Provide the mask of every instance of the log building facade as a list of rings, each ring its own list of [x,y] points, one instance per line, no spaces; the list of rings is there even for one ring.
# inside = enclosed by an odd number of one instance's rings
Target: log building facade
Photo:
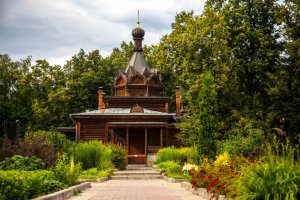
[[[134,42],[134,52],[125,70],[119,70],[114,83],[114,96],[104,96],[102,87],[98,87],[98,109],[69,115],[76,121],[76,141],[93,140],[101,140],[105,143],[112,143],[121,146],[127,150],[129,163],[146,163],[149,156],[156,153],[160,148],[173,145],[178,146],[179,144],[176,138],[176,134],[180,131],[175,126],[180,116],[180,88],[176,87],[176,113],[169,113],[169,106],[171,101],[171,97],[161,96],[162,90],[162,85],[157,70],[149,67],[143,55],[142,42],[145,34],[138,21],[137,28],[133,29],[132,34]]]

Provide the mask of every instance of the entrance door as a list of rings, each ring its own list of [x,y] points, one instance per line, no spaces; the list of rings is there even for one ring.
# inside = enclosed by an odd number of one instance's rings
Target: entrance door
[[[130,129],[129,132],[129,154],[132,155],[136,155],[145,154],[145,130],[143,129]]]
[[[145,129],[129,129],[129,143],[128,162],[130,164],[144,164],[146,163],[145,144]]]

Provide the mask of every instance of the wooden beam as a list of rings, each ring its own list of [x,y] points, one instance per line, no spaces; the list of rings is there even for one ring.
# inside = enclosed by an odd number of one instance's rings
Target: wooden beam
[[[113,144],[115,144],[115,135],[114,131],[112,131],[111,138],[112,145]]]
[[[108,124],[105,124],[105,143],[108,143]]]
[[[130,129],[126,128],[126,146],[127,154],[129,154],[129,130]]]
[[[148,136],[147,138],[148,133],[148,129],[146,127],[145,130],[145,154],[147,154],[147,140]]]
[[[169,146],[170,141],[169,136],[169,129],[167,126],[166,131],[166,146]]]
[[[163,147],[163,131],[161,127],[160,130],[160,147]]]
[[[76,124],[76,142],[79,142],[80,141],[80,137],[81,125],[80,121],[77,121]]]

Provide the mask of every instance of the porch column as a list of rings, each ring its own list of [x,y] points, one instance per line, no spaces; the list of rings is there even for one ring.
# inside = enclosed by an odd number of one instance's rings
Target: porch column
[[[130,129],[126,128],[126,146],[127,154],[129,154],[129,130]]]
[[[105,124],[105,143],[108,143],[108,124]]]
[[[147,128],[145,128],[145,154],[147,154]]]
[[[163,147],[163,131],[161,127],[160,130],[160,147]]]
[[[115,144],[115,135],[114,131],[112,131],[111,136],[111,140],[112,144]]]
[[[76,124],[76,142],[79,142],[80,140],[80,136],[81,126],[80,121],[77,121]]]
[[[170,141],[169,134],[169,128],[167,128],[166,131],[166,146],[169,146]]]

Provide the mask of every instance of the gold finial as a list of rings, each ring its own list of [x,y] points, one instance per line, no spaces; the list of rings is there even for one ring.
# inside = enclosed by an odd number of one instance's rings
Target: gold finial
[[[140,27],[139,14],[139,9],[138,11],[138,17],[137,28],[141,28]]]

